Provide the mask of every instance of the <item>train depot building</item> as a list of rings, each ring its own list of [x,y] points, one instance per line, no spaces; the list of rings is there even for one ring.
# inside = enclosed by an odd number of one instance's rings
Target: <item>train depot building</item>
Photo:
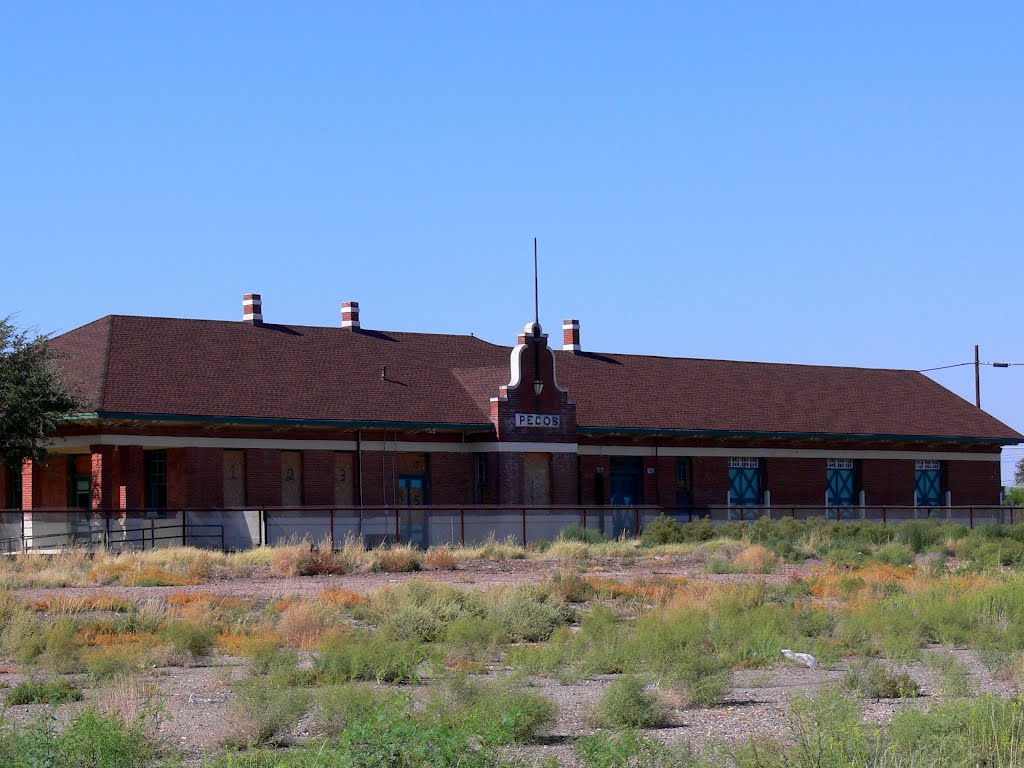
[[[48,460],[0,471],[0,501],[6,500],[0,536],[30,542],[61,534],[124,537],[132,530],[167,531],[201,544],[200,525],[221,526],[229,547],[297,537],[363,535],[372,541],[409,540],[422,544],[479,540],[489,535],[550,539],[566,523],[582,521],[612,536],[633,531],[661,511],[685,518],[750,519],[761,514],[850,518],[963,517],[966,509],[999,507],[1001,446],[1021,442],[1023,436],[920,373],[912,371],[726,361],[590,352],[582,345],[578,321],[564,321],[562,344],[552,344],[537,322],[528,324],[509,347],[471,336],[382,331],[361,327],[358,303],[345,302],[339,327],[302,327],[267,322],[259,294],[244,296],[242,322],[109,315],[55,338],[68,375],[91,405],[54,436]]]

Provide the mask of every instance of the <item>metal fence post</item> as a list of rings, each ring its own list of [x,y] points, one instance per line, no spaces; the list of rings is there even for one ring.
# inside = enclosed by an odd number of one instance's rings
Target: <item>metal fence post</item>
[[[969,528],[973,530],[974,524],[974,511],[972,506],[969,510]]]
[[[460,508],[460,542],[461,546],[465,546],[465,508]]]
[[[527,531],[526,510],[525,506],[522,510],[522,538],[523,546],[525,549],[527,542]]]

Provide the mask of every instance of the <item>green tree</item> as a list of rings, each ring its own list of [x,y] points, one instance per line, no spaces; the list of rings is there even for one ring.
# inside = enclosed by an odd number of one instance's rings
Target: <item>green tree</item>
[[[62,356],[49,344],[49,337],[18,329],[8,317],[0,320],[0,461],[9,466],[18,466],[24,458],[44,459],[47,438],[53,435],[64,417],[85,407],[82,400],[70,390],[59,365]]]
[[[1015,470],[1014,481],[1015,486],[1020,487],[1024,487],[1024,456],[1017,463]]]

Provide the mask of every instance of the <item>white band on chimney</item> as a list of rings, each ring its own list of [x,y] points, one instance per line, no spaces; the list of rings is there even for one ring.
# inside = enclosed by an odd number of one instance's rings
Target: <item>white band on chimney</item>
[[[359,311],[359,304],[355,301],[347,301],[342,303],[341,311],[342,317],[342,328],[347,328],[356,329],[360,328]]]
[[[260,294],[252,293],[243,294],[243,322],[254,324],[262,323],[263,319],[262,312],[262,302]]]
[[[563,332],[563,351],[572,351],[574,352],[581,351],[580,336],[580,324],[578,320],[574,319],[565,319],[562,326]]]

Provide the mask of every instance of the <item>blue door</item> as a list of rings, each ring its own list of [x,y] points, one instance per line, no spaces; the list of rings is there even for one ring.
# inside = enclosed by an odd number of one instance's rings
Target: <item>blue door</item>
[[[428,542],[427,519],[425,510],[407,509],[400,512],[400,533],[402,541],[406,543],[411,543],[419,547],[426,548]],[[401,475],[399,479],[399,486],[398,505],[405,507],[423,507],[426,503],[426,484],[424,476],[417,476]]]
[[[639,458],[625,457],[614,457],[612,461],[611,474],[611,494],[612,518],[609,533],[612,538],[617,538],[624,533],[634,533],[636,524],[636,513],[635,506],[643,503],[642,496],[642,463]]]
[[[832,508],[837,517],[848,518],[859,516],[858,512],[852,509],[858,500],[855,465],[853,459],[829,459],[827,463],[826,475],[827,485],[827,506]]]
[[[729,475],[730,483],[730,503],[735,506],[746,506],[759,505],[763,502],[760,459],[730,459]]]

